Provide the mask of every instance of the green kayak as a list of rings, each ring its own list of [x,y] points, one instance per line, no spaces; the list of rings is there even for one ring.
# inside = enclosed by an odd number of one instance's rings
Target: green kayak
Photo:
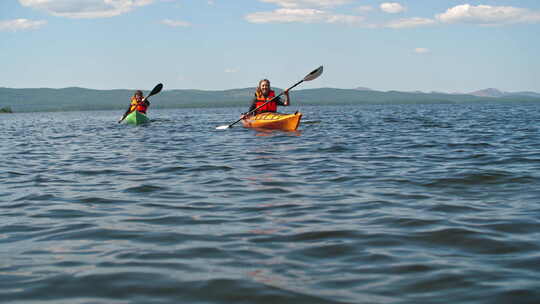
[[[138,125],[147,123],[150,121],[148,117],[144,114],[138,111],[134,111],[129,114],[128,114],[124,120],[127,124]]]

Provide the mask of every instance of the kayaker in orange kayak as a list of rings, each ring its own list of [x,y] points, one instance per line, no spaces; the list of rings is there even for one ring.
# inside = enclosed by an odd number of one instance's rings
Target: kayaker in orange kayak
[[[249,109],[248,114],[253,115],[265,112],[277,112],[277,106],[289,106],[290,102],[289,93],[287,88],[284,92],[285,98],[283,101],[280,97],[275,98],[275,92],[271,88],[269,79],[262,79],[259,83],[255,93],[255,96]],[[242,118],[243,118],[247,115],[243,113]],[[258,109],[254,112],[251,112],[256,109]]]
[[[128,114],[136,110],[139,112],[146,114],[146,112],[149,106],[150,106],[150,102],[143,96],[143,92],[140,90],[136,90],[134,94],[131,98],[130,106],[126,112],[122,117],[119,122],[123,120]]]

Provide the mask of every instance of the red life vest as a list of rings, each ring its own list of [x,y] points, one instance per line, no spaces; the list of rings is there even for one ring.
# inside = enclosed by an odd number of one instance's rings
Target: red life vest
[[[133,97],[131,100],[131,106],[130,111],[132,111],[137,110],[137,111],[142,113],[146,113],[148,107],[147,103],[143,101],[139,102],[138,102],[136,98]]]
[[[256,105],[255,103],[256,108],[262,105],[269,100],[273,99],[275,96],[275,92],[272,90],[270,90],[268,95],[269,96],[265,97],[256,93]],[[277,110],[277,104],[276,100],[269,102],[265,105],[257,110],[258,113],[267,112],[276,112]]]

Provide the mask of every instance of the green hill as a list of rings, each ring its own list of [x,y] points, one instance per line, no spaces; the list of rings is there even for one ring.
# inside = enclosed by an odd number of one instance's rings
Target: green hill
[[[21,89],[0,88],[0,108],[10,108],[14,112],[55,111],[91,110],[126,109],[134,90],[119,89],[115,90],[97,90],[75,87],[58,89],[42,88]],[[303,105],[350,104],[409,104],[452,103],[505,102],[540,102],[540,97],[523,95],[505,95],[501,97],[484,97],[465,94],[457,94],[406,92],[390,91],[386,92],[369,90],[318,88],[318,89],[291,90],[291,102]],[[153,108],[209,107],[248,106],[253,95],[254,88],[245,88],[217,91],[195,90],[165,90],[159,94],[150,98]],[[276,88],[277,93],[282,91]]]

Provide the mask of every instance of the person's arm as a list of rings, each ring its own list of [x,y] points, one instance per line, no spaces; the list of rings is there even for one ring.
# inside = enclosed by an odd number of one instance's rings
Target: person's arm
[[[283,94],[285,97],[283,101],[281,98],[278,98],[277,103],[278,105],[283,106],[289,106],[290,104],[290,99],[288,89],[286,89],[283,93],[285,94]]]
[[[252,101],[251,105],[247,113],[249,113],[255,109],[256,108],[256,104],[257,100],[254,98]]]
[[[249,112],[250,114],[249,115],[253,114],[251,112],[256,108],[256,101],[257,101],[255,97],[252,102],[248,111],[246,112],[241,114],[241,118],[243,119],[244,118],[248,115]]]

